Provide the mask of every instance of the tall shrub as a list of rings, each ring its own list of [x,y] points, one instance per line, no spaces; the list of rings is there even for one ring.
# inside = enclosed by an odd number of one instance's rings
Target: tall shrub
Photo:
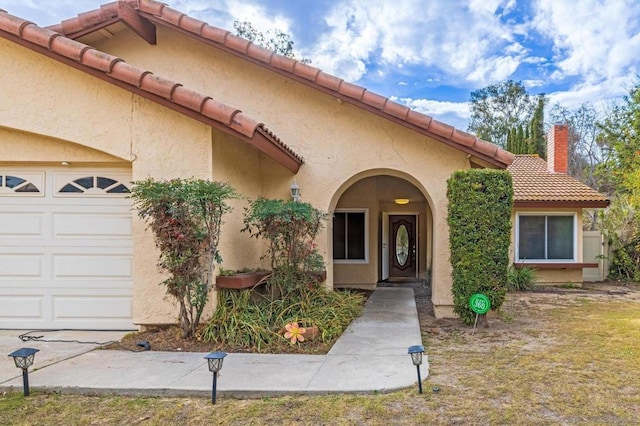
[[[513,191],[511,175],[506,171],[483,169],[474,169],[455,172],[447,182],[448,210],[448,218],[453,285],[454,310],[465,323],[472,323],[476,315],[469,307],[469,298],[476,293],[483,293],[489,297],[493,309],[497,309],[503,304],[506,292],[511,228],[511,215],[513,203]]]
[[[170,276],[161,283],[166,286],[167,294],[175,298],[179,305],[179,318],[183,336],[190,337],[195,334],[212,285],[212,273],[215,263],[222,262],[218,247],[223,214],[231,210],[226,202],[239,196],[229,184],[192,178],[188,179],[156,180],[151,178],[135,182],[131,195],[139,216],[147,223],[154,235],[155,242],[160,251],[159,267]]]
[[[243,231],[249,232],[252,237],[266,239],[269,244],[267,255],[270,259],[273,276],[271,282],[279,281],[289,290],[309,277],[309,273],[324,269],[324,263],[314,241],[320,230],[326,214],[307,203],[260,197],[250,203],[249,207],[245,209],[244,226]]]

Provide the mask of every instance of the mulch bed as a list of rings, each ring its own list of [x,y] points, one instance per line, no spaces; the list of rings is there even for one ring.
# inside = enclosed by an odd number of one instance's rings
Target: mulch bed
[[[145,351],[143,342],[148,342],[151,351],[185,352],[201,352],[222,351],[230,353],[242,353],[253,352],[244,348],[225,345],[216,345],[209,342],[204,342],[199,337],[191,338],[183,338],[179,326],[175,325],[170,325],[166,326],[161,326],[142,332],[133,332],[126,335],[122,340],[103,347],[103,349],[116,350]],[[326,354],[334,342],[323,343],[319,339],[315,339],[306,341],[302,344],[291,345],[283,337],[283,344],[277,347],[277,353],[306,354]]]

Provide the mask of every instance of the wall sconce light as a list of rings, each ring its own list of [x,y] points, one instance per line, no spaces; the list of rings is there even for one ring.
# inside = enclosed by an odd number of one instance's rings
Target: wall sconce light
[[[410,200],[406,198],[398,198],[394,200],[395,203],[399,205],[404,205],[409,204]]]
[[[228,354],[224,352],[213,352],[206,355],[205,358],[208,362],[209,371],[213,373],[212,396],[212,404],[216,404],[217,379],[217,373],[221,370],[223,362],[224,357]]]
[[[298,202],[301,200],[300,189],[300,188],[295,180],[294,181],[290,188],[290,194],[294,202]]]
[[[420,368],[421,363],[422,365],[422,360],[424,349],[423,345],[415,345],[408,348],[408,352],[411,356],[412,361],[413,365],[415,365],[417,369],[419,392],[421,395],[423,392],[421,379]]]
[[[39,351],[39,349],[27,348],[22,348],[7,355],[13,357],[14,361],[16,367],[22,369],[23,381],[23,393],[25,397],[29,395],[28,368],[33,364],[34,360],[35,353]]]

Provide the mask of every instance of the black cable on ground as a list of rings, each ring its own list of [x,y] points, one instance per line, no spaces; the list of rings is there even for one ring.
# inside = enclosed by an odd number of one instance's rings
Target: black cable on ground
[[[110,341],[104,342],[88,341],[53,339],[44,339],[42,335],[38,336],[31,335],[32,333],[41,332],[48,332],[71,331],[67,329],[60,329],[56,330],[32,330],[26,333],[24,333],[18,336],[20,340],[24,342],[29,341],[37,341],[51,343],[67,343],[88,344],[101,346],[105,346],[113,344],[117,345],[120,348],[132,352],[144,352],[150,350],[150,346],[148,342],[138,342],[136,346],[144,348],[140,350],[135,350],[125,347],[118,341]]]

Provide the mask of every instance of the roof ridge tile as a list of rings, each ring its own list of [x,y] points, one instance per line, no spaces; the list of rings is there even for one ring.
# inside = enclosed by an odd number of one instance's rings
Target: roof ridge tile
[[[276,53],[259,45],[253,43],[249,43],[247,47],[247,54],[253,58],[265,63],[270,63],[273,55]]]
[[[86,45],[58,34],[53,34],[51,38],[51,45],[50,50],[61,55],[66,57],[72,59],[77,62],[81,62],[82,52]]]
[[[187,31],[201,35],[204,27],[208,24],[207,23],[187,15],[183,15],[185,16],[181,19],[180,27],[186,31]]]
[[[401,119],[405,121],[409,114],[410,108],[406,106],[390,100],[385,103],[384,109],[382,111],[388,114]]]
[[[229,32],[226,36],[224,44],[227,47],[231,49],[246,55],[248,46],[252,43],[248,40],[230,33]]]
[[[295,61],[293,70],[293,74],[308,80],[315,82],[317,77],[322,72],[318,67],[313,67],[309,65],[299,61]],[[343,80],[336,77],[337,78],[342,81]]]
[[[144,75],[140,83],[140,88],[156,94],[166,99],[170,100],[173,92],[177,84],[176,82],[172,81],[156,75],[152,73]]]
[[[40,31],[38,26],[34,25],[27,25],[22,29],[21,36],[24,39],[30,42],[34,43],[47,49],[51,50],[51,42],[53,38],[59,36],[59,34],[48,30]]]
[[[161,13],[158,17],[164,20],[180,28],[181,21],[186,14],[170,7],[166,6],[161,9]]]
[[[144,1],[133,1],[129,3],[132,6],[138,8],[138,9],[156,16],[162,16],[164,7],[165,8],[169,6],[164,3],[152,0],[146,0]]]
[[[202,28],[201,32],[201,36],[206,39],[222,45],[226,45],[226,40],[230,32],[227,30],[212,26],[208,24]]]
[[[22,32],[25,26],[29,25],[33,25],[38,26],[32,22],[18,17],[5,12],[9,26],[2,28],[6,31],[17,36],[22,37]]]
[[[83,63],[92,68],[97,69],[106,73],[110,73],[113,67],[116,62],[122,61],[122,59],[117,57],[95,49],[91,48],[86,50],[82,56]]]

